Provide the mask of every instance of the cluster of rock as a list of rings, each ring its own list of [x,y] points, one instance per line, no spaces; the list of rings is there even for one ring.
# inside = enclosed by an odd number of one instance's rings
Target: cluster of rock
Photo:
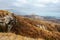
[[[14,20],[13,14],[7,11],[0,10],[0,28],[1,28],[3,32],[10,32],[11,28],[13,27],[12,22],[13,24]]]

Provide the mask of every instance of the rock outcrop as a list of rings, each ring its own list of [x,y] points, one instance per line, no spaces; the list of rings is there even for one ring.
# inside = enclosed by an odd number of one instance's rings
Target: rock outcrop
[[[3,32],[10,32],[11,28],[13,27],[13,23],[15,23],[15,21],[14,14],[11,13],[7,11],[1,10],[0,11],[0,27],[1,25],[0,29],[1,28]]]

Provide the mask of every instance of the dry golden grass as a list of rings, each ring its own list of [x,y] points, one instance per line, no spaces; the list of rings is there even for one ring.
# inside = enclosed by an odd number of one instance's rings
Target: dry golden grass
[[[24,20],[32,25],[36,26],[37,28],[37,25],[44,25],[47,30],[52,31],[60,31],[60,30],[59,27],[60,29],[60,24],[47,21],[40,20],[36,20],[29,18],[31,19],[27,18],[24,18]]]
[[[12,30],[11,31],[16,33],[17,34],[28,37],[35,38],[42,38],[46,40],[48,39],[49,40],[60,40],[60,32],[56,31],[53,29],[53,31],[46,30],[40,29],[40,28],[35,26],[32,24],[31,24],[25,20],[23,19],[25,18],[17,17],[16,18],[18,21],[17,27],[14,26]],[[49,27],[51,26],[47,26]],[[28,19],[27,18],[27,20],[28,20]],[[47,25],[47,24],[46,23],[46,25]],[[51,29],[52,28],[50,28],[50,29]]]
[[[26,37],[14,34],[15,33],[0,33],[0,40],[45,40],[41,38],[33,39],[35,38],[32,38]]]

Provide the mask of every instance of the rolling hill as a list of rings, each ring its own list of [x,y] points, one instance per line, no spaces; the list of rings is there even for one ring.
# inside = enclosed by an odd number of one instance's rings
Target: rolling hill
[[[60,29],[60,24],[58,23],[51,22],[49,21],[39,20],[35,19],[37,20],[31,18],[23,17],[25,16],[20,16],[10,12],[4,10],[0,10],[0,14],[1,18],[2,18],[4,19],[0,19],[1,20],[2,20],[4,21],[0,23],[0,31],[3,33],[0,33],[0,37],[2,37],[2,39],[4,40],[3,37],[6,40],[11,39],[10,36],[9,38],[7,37],[7,39],[4,37],[8,36],[11,35],[14,37],[16,36],[17,37],[16,40],[17,40],[20,38],[22,40],[60,40],[60,31],[59,27]],[[15,40],[13,37],[12,39],[14,40]],[[19,38],[18,36],[19,34]],[[7,16],[9,17],[6,17]],[[7,18],[8,18],[8,19],[7,20]],[[8,21],[5,21],[6,20]],[[11,22],[11,20],[12,20],[12,21]],[[7,22],[9,23],[6,23]],[[2,24],[2,25],[1,26],[1,24]],[[10,33],[11,33],[12,34],[10,34]]]

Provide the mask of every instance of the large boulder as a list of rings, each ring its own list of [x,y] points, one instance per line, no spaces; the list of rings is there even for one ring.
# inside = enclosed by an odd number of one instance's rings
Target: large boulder
[[[4,32],[9,32],[12,27],[13,27],[12,22],[16,21],[15,20],[13,16],[13,15],[15,15],[10,12],[4,10],[0,10],[0,29]]]

